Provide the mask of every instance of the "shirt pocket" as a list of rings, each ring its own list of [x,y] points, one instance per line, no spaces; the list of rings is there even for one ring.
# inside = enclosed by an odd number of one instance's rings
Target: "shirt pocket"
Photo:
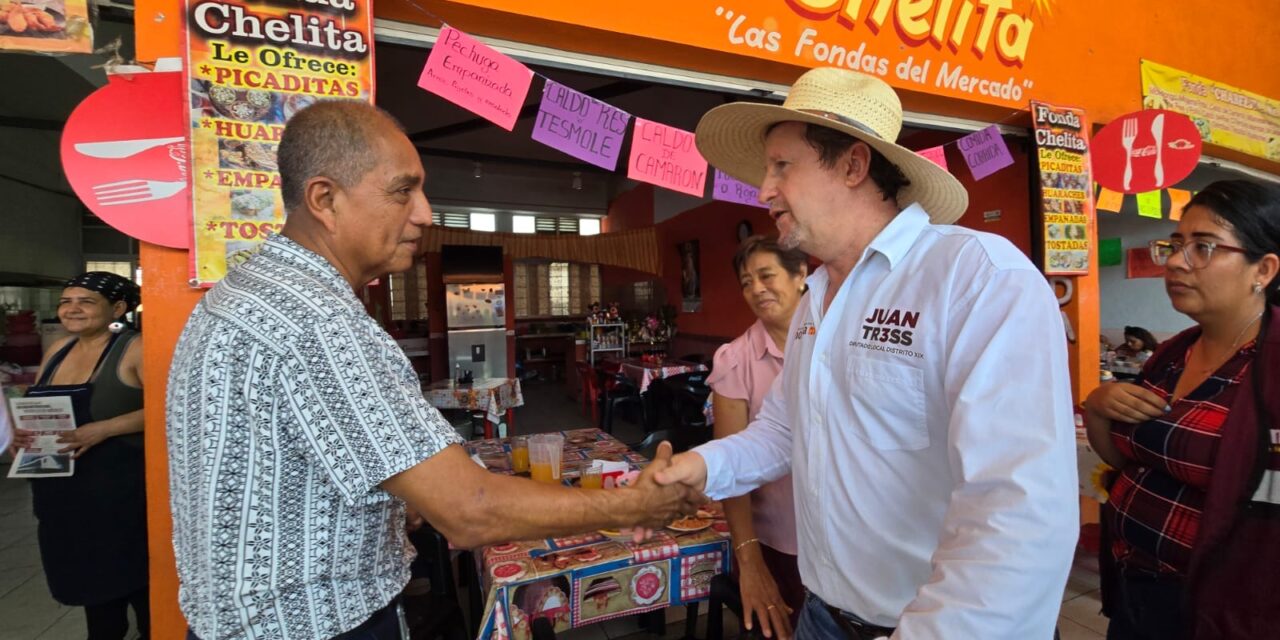
[[[930,442],[926,419],[926,408],[923,371],[916,367],[879,361],[855,359],[848,364],[849,400],[852,418],[850,428],[861,438],[877,449],[888,450],[920,450],[928,447]]]

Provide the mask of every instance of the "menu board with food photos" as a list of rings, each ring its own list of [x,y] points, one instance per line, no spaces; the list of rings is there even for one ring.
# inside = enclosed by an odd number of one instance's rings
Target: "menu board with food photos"
[[[1043,217],[1044,273],[1050,275],[1086,275],[1090,269],[1091,229],[1094,219],[1093,187],[1089,153],[1089,122],[1083,110],[1031,101],[1031,112],[1034,127]]]
[[[193,206],[191,265],[193,286],[209,286],[223,278],[228,270],[250,258],[267,237],[281,229],[285,218],[276,153],[286,122],[297,112],[320,99],[373,100],[372,8],[369,0],[329,0],[325,3],[305,2],[251,3],[234,0],[186,0],[187,71],[190,100]]]

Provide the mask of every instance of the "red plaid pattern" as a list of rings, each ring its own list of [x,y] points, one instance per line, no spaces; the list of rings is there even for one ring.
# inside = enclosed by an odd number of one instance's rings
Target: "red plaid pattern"
[[[1184,398],[1173,403],[1171,411],[1164,416],[1138,424],[1115,422],[1112,426],[1112,440],[1122,454],[1131,461],[1122,470],[1111,488],[1107,515],[1113,536],[1112,550],[1116,560],[1127,567],[1164,574],[1184,575],[1197,537],[1206,490],[1228,411],[1257,350],[1251,342]],[[1170,398],[1185,368],[1185,359],[1176,359],[1168,368],[1143,377],[1139,383],[1166,400]]]
[[[632,553],[635,564],[644,564],[672,558],[679,556],[679,546],[676,540],[665,532],[657,532],[649,539],[638,544],[630,541],[625,543]]]
[[[694,581],[696,573],[711,567],[715,575],[721,573],[723,551],[716,550],[710,552],[681,557],[681,601],[686,603],[708,597],[710,589],[710,580]]]

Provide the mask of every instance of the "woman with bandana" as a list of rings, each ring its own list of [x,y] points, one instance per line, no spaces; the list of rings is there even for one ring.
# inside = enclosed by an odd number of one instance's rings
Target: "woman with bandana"
[[[142,638],[148,638],[149,616],[143,442],[142,346],[137,334],[123,322],[123,316],[139,304],[139,287],[127,279],[109,272],[88,272],[67,282],[58,304],[58,318],[71,335],[55,343],[46,354],[35,385],[28,389],[27,397],[70,397],[77,428],[59,439],[76,461],[73,476],[32,479],[33,509],[38,521],[38,540],[48,586],[54,598],[63,605],[84,606],[89,640],[124,639],[129,629],[127,610],[132,605]],[[30,446],[34,434],[16,429],[13,448]]]

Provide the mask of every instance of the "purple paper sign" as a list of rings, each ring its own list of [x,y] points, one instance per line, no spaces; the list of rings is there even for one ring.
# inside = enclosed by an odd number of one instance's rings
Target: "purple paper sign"
[[[533,139],[581,160],[609,170],[616,170],[620,152],[631,115],[608,104],[548,79],[544,88],[539,111],[532,135]]]
[[[758,201],[759,189],[733,178],[717,169],[715,173],[712,195],[712,199],[766,208],[769,206]]]
[[[973,133],[958,140],[957,145],[970,169],[975,180],[980,180],[1010,165],[1014,162],[996,124],[984,129]]]

